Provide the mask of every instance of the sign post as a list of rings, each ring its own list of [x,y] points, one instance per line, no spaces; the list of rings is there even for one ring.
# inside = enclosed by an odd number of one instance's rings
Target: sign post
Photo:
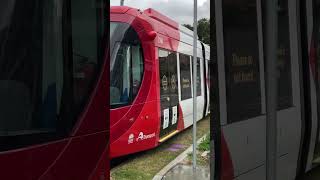
[[[197,155],[196,151],[197,143],[196,135],[197,119],[197,0],[194,0],[194,14],[193,33],[193,170],[196,171],[196,159]]]

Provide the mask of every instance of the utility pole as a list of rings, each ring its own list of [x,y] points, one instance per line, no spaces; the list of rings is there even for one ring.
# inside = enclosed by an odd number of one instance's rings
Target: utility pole
[[[278,0],[267,0],[265,5],[266,9],[266,55],[266,70],[267,74],[266,95],[267,96],[266,101],[267,105],[266,132],[266,168],[267,180],[276,180],[277,176],[277,104],[277,87],[278,83],[277,74],[277,66],[278,58],[277,54],[278,44]]]
[[[197,144],[196,134],[197,120],[197,0],[194,0],[194,14],[193,33],[193,167],[194,173],[196,170],[196,166],[197,148],[196,150]]]

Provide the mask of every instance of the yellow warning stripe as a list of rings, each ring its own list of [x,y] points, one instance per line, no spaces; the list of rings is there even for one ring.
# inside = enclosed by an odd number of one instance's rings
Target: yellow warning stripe
[[[176,130],[171,133],[165,136],[158,141],[161,143],[165,141],[179,132],[180,131]]]

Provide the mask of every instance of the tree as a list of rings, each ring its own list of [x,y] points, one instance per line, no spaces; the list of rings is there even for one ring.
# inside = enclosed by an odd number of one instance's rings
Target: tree
[[[188,24],[183,24],[183,26],[184,26],[190,30],[193,31],[193,26],[192,26]]]
[[[198,34],[200,41],[201,41],[207,44],[210,44],[210,20],[209,20],[205,18],[198,20]]]
[[[210,44],[210,19],[203,18],[198,21],[198,26],[197,28],[199,40],[205,43],[206,44]],[[193,27],[191,25],[187,24],[184,24],[182,25],[191,30],[193,30]]]

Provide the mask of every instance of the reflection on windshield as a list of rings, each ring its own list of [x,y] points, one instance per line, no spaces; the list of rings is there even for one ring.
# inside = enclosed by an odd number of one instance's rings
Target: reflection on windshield
[[[119,25],[119,23],[111,22],[110,25],[110,37],[113,37],[114,35],[115,30],[116,30]]]
[[[31,134],[37,132],[52,132],[56,127],[56,114],[59,114],[59,109],[61,101],[63,78],[60,70],[63,66],[62,55],[62,33],[61,17],[56,14],[58,7],[54,5],[49,1],[34,0],[30,1],[24,0],[17,1],[5,0],[0,3],[1,14],[0,29],[0,96],[1,100],[0,105],[1,110],[0,115],[0,136],[11,136],[25,134]]]
[[[101,54],[105,51],[101,50],[102,31],[98,27],[103,28],[104,17],[100,16],[105,6],[98,7],[92,6],[92,1],[84,0],[71,1],[57,0],[1,0],[0,5],[0,108],[0,150],[37,143],[46,139],[38,134],[46,134],[46,137],[55,138],[67,134],[74,124],[81,109],[90,97],[90,91],[94,85],[93,83],[96,78],[101,66]],[[29,138],[36,133],[36,138]],[[9,141],[8,138],[15,138]],[[68,12],[69,16],[63,12]],[[71,35],[70,39],[66,35]]]
[[[0,32],[8,28],[9,26],[10,19],[11,19],[15,2],[15,0],[7,1],[4,0],[0,2]]]
[[[130,68],[131,51],[131,47],[128,45],[125,44],[121,45],[117,52],[115,59],[116,65],[113,64],[113,70],[111,78],[112,79],[110,89],[111,94],[110,95],[110,101],[112,105],[119,104],[126,104],[129,102],[130,92],[130,72],[131,66]]]

